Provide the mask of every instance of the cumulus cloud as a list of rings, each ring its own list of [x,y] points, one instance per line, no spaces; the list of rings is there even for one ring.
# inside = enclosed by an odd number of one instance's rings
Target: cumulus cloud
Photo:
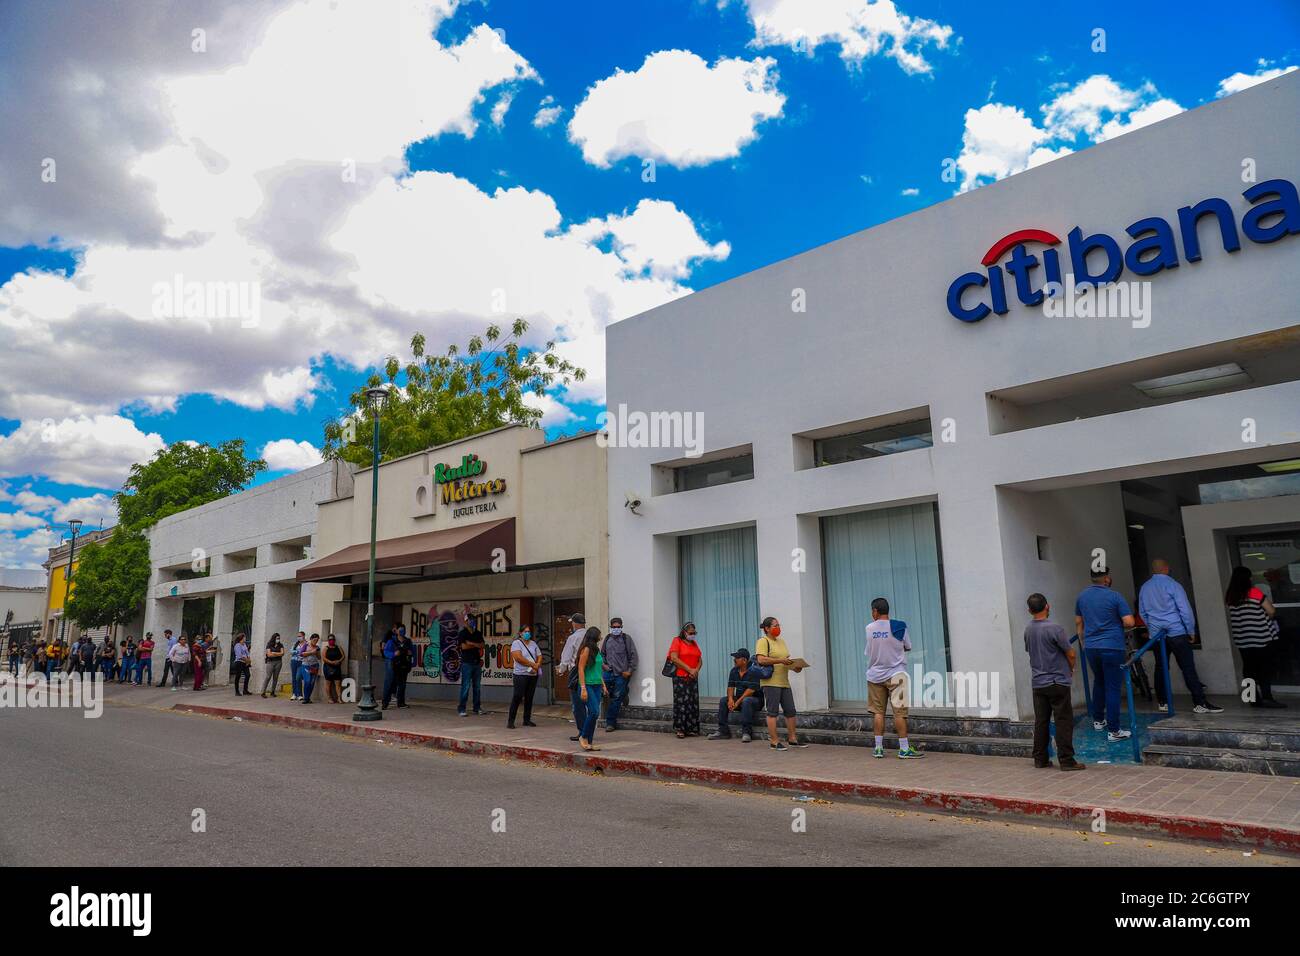
[[[8,531],[0,531],[0,567],[16,569],[39,569],[48,558],[48,550],[60,544],[60,537],[57,532],[45,529],[38,529],[21,535]]]
[[[620,71],[593,84],[567,124],[570,139],[581,147],[585,161],[604,168],[625,157],[650,158],[678,167],[698,166],[739,155],[741,149],[756,138],[758,124],[781,115],[786,96],[779,92],[774,59],[722,58],[711,67],[695,53],[685,50],[666,50],[650,54],[635,72]]]
[[[1297,70],[1297,65],[1282,67],[1269,68],[1268,61],[1260,60],[1258,63],[1259,69],[1253,74],[1237,72],[1219,82],[1216,98],[1232,94]]]
[[[1019,107],[993,101],[965,112],[961,151],[956,162],[962,174],[961,189],[966,190],[1052,161],[1091,143],[1099,143],[1182,112],[1184,108],[1174,100],[1160,96],[1151,82],[1129,89],[1106,75],[1095,74],[1072,86],[1060,87],[1050,101],[1040,106],[1041,125]]]
[[[891,0],[820,0],[814,3],[803,0],[746,0],[746,8],[755,32],[754,46],[792,46],[813,52],[822,42],[839,45],[841,58],[849,63],[860,64],[867,58],[883,55],[893,59],[907,73],[930,73],[933,67],[923,53],[928,46],[945,49],[953,33],[953,28],[922,17],[908,16]]]
[[[320,451],[308,441],[296,441],[286,438],[272,441],[263,446],[259,455],[267,462],[268,469],[272,471],[299,471],[320,464],[323,460]]]
[[[100,492],[90,496],[71,499],[55,508],[52,516],[56,522],[64,523],[73,519],[81,519],[87,527],[101,525],[106,528],[116,525],[118,519],[117,508],[112,496]]]
[[[568,407],[550,395],[539,396],[531,392],[526,392],[523,397],[524,404],[542,411],[541,426],[547,428],[554,426],[562,426],[577,419],[577,415]]]
[[[131,420],[120,416],[98,415],[56,420],[23,421],[17,430],[7,436],[0,436],[0,476],[42,476],[59,483],[101,488],[119,487],[127,476],[131,465],[148,459],[165,446],[160,434],[141,432]]]
[[[36,515],[23,512],[0,512],[0,531],[18,531],[29,530],[46,526],[46,520]]]
[[[548,95],[542,99],[532,121],[533,126],[540,129],[545,128],[555,123],[563,112],[563,107],[555,104],[553,96]]]

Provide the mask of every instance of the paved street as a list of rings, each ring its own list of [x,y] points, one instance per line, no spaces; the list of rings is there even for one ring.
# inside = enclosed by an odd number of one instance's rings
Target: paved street
[[[0,745],[6,758],[0,782],[0,865],[174,865],[509,864],[568,864],[591,861],[598,848],[617,848],[611,861],[649,866],[733,863],[739,851],[753,864],[817,865],[891,863],[950,865],[1296,865],[1292,857],[1124,835],[1083,835],[1073,830],[844,804],[796,803],[789,798],[591,775],[301,731],[110,704],[100,720],[67,711],[6,710],[0,717]],[[11,810],[43,805],[40,828],[15,822],[34,818]],[[206,811],[207,833],[191,833],[191,813],[198,807]],[[807,832],[792,832],[792,810],[807,809]],[[504,810],[505,833],[493,832],[494,811]],[[359,830],[352,822],[369,814],[374,823]],[[106,807],[114,823],[99,823]]]

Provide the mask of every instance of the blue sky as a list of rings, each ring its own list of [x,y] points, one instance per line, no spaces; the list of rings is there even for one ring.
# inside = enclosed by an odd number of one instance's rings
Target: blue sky
[[[19,132],[0,148],[0,331],[13,344],[0,359],[0,566],[34,566],[52,539],[45,526],[75,515],[113,523],[107,500],[132,463],[167,442],[244,437],[254,453],[275,442],[273,477],[310,460],[325,420],[338,416],[369,366],[422,330],[437,350],[487,323],[522,315],[592,372],[590,382],[545,406],[549,434],[589,428],[601,406],[605,324],[1175,113],[1300,64],[1300,5],[1260,2],[1229,16],[1219,4],[1040,3],[1015,12],[972,4],[843,0],[656,0],[642,3],[410,0],[399,17],[368,4],[218,0],[159,4],[160,15],[134,20],[70,0],[62,18],[20,3],[0,10],[0,79],[7,87],[0,125]],[[222,317],[149,315],[150,289],[180,270],[214,281],[257,279],[265,307],[256,330]],[[356,192],[338,196],[337,168],[354,162]],[[505,315],[491,312],[488,290],[510,294]],[[82,18],[84,31],[56,30],[49,22]],[[45,159],[57,159],[57,179],[41,180]]]

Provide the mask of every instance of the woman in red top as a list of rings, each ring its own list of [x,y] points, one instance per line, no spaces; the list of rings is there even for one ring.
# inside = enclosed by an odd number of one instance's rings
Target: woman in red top
[[[1275,619],[1276,608],[1263,591],[1253,585],[1253,573],[1247,567],[1237,567],[1233,571],[1225,596],[1231,637],[1241,657],[1243,676],[1254,682],[1255,697],[1250,706],[1260,708],[1285,708],[1285,704],[1274,699],[1271,685],[1276,673],[1279,632]]]
[[[193,690],[198,691],[204,688],[205,661],[206,649],[202,640],[197,635],[191,646],[191,661],[194,677]]]
[[[693,623],[687,622],[671,643],[668,656],[670,661],[678,666],[672,679],[673,689],[673,726],[679,739],[700,734],[698,678],[702,662],[702,652],[695,639],[696,629]]]

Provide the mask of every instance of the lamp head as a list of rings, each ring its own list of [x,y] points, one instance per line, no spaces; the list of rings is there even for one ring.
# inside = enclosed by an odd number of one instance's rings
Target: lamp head
[[[390,391],[387,387],[379,386],[376,386],[365,389],[366,404],[373,413],[378,414],[389,397]]]
[[[72,519],[67,523],[71,529],[74,536],[78,534],[83,524],[83,521],[79,519]]]

